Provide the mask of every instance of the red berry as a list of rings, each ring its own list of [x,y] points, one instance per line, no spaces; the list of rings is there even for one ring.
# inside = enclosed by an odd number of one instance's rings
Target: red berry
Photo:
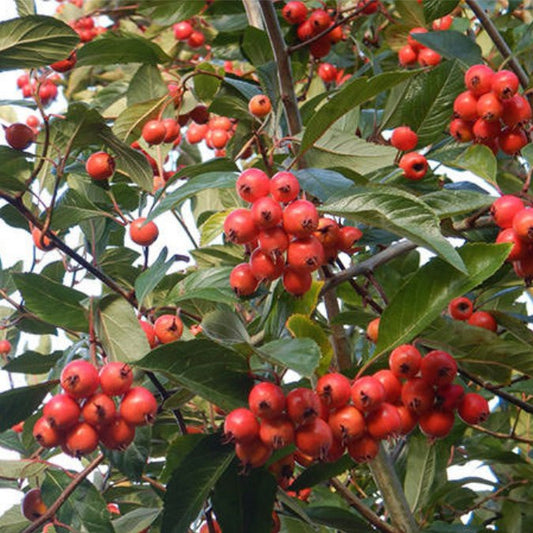
[[[477,115],[488,122],[497,121],[502,117],[504,108],[497,95],[493,92],[489,92],[480,96],[477,102],[476,107]]]
[[[475,311],[472,315],[468,320],[468,324],[474,326],[483,328],[495,332],[497,331],[497,323],[493,316],[489,313],[484,311]]]
[[[377,440],[381,440],[398,435],[399,435],[402,429],[402,419],[395,405],[385,402],[381,404],[366,417],[366,425],[368,434]]]
[[[245,470],[252,468],[258,468],[264,465],[268,460],[272,454],[272,447],[267,445],[257,437],[255,440],[243,442],[237,442],[235,445],[235,451],[236,455],[240,460]]]
[[[385,401],[386,393],[385,389],[379,380],[371,376],[363,376],[363,377],[356,379],[352,385],[351,392],[352,403],[360,410],[364,412],[369,412],[376,408],[380,404]]]
[[[180,339],[183,333],[183,321],[175,314],[162,314],[154,321],[154,332],[159,341],[163,344],[174,342]]]
[[[452,411],[456,410],[464,395],[464,390],[461,385],[452,383],[438,387],[436,392],[435,401],[435,407],[440,410]]]
[[[304,388],[295,388],[289,392],[286,398],[286,410],[289,417],[297,427],[298,426],[310,423],[317,418],[321,409],[320,399],[316,393],[310,389]]]
[[[56,62],[51,64],[50,66],[54,71],[62,73],[66,72],[70,70],[75,67],[77,60],[76,51],[74,51],[65,59]]]
[[[357,463],[365,463],[370,461],[376,457],[379,451],[379,445],[378,441],[369,435],[365,435],[359,439],[354,440],[348,443],[347,448],[348,453]]]
[[[248,202],[252,203],[259,199],[268,195],[270,191],[270,180],[264,171],[256,168],[249,168],[240,174],[236,182],[236,188],[237,192],[242,199]]]
[[[116,414],[110,423],[99,429],[100,440],[105,447],[112,450],[117,450],[124,451],[134,439],[135,435],[135,427],[127,423],[123,418]]]
[[[225,438],[229,441],[235,441],[241,443],[248,443],[257,439],[259,434],[259,423],[255,415],[249,409],[243,408],[237,408],[230,412],[226,417],[224,423],[224,432]]]
[[[278,256],[266,253],[259,248],[256,248],[250,258],[250,268],[255,278],[260,281],[272,281],[279,278],[283,273],[285,262],[282,256]]]
[[[512,247],[507,258],[508,261],[515,261],[523,259],[529,254],[531,250],[529,245],[520,239],[518,237],[512,228],[508,228],[501,230],[496,239],[495,243],[511,243]]]
[[[413,150],[416,146],[418,142],[418,136],[410,127],[406,126],[401,126],[394,129],[392,133],[391,139],[391,143],[393,147],[399,150],[404,151],[408,151]]]
[[[141,134],[143,138],[148,144],[152,145],[156,145],[161,144],[164,140],[167,133],[166,128],[162,120],[150,120],[144,124]]]
[[[139,319],[139,323],[145,334],[151,349],[154,348],[158,345],[158,340],[155,334],[154,328],[152,323]]]
[[[330,83],[336,80],[337,72],[337,68],[333,65],[329,63],[323,62],[318,67],[317,73],[320,78],[326,83]]]
[[[416,152],[408,152],[400,158],[399,165],[402,170],[403,170],[404,176],[408,179],[416,181],[420,180],[426,175],[428,168],[428,163],[425,156]]]
[[[361,411],[352,405],[346,405],[338,409],[333,410],[328,417],[328,423],[332,431],[334,438],[338,440],[344,445],[350,441],[361,437],[365,432],[365,418]]]
[[[69,396],[76,399],[89,397],[96,391],[99,385],[99,378],[97,369],[90,363],[84,360],[79,359],[68,363],[62,370],[60,378],[61,386]]]
[[[524,203],[519,197],[512,195],[503,195],[494,201],[491,207],[491,214],[496,224],[501,228],[511,228],[513,225],[513,220],[516,213],[524,209]]]
[[[285,20],[290,24],[301,24],[306,20],[307,16],[307,8],[303,2],[296,0],[291,0],[283,7],[282,11],[282,15]]]
[[[472,302],[469,298],[465,297],[458,297],[453,299],[448,306],[448,312],[453,319],[458,320],[464,321],[469,319],[473,312],[473,306]]]
[[[152,221],[146,222],[146,217],[139,217],[131,222],[129,226],[129,234],[132,241],[142,246],[149,246],[155,242],[159,235],[159,231],[157,225]]]
[[[87,172],[92,179],[99,181],[105,180],[113,175],[115,170],[115,161],[112,156],[105,152],[95,152],[87,159],[85,167]]]
[[[398,53],[398,57],[400,65],[405,66],[411,65],[417,62],[417,52],[409,45],[405,45],[400,49]]]
[[[7,339],[4,339],[0,340],[0,354],[5,355],[9,354],[12,348],[11,344]]]
[[[335,372],[325,374],[318,379],[316,386],[316,391],[323,403],[331,409],[337,409],[343,407],[349,402],[351,395],[351,387],[350,380],[342,374]]]
[[[503,101],[504,107],[502,118],[505,125],[512,128],[516,126],[522,126],[526,124],[531,120],[532,112],[529,102],[525,97],[519,94],[515,94],[512,98]]]
[[[437,65],[441,62],[442,56],[437,52],[429,48],[422,48],[418,53],[417,60],[421,67],[428,66],[433,66]]]
[[[108,363],[101,368],[99,373],[100,385],[103,392],[110,396],[119,396],[125,394],[131,386],[133,382],[133,373],[131,367],[126,363],[118,361]]]
[[[295,432],[295,443],[298,449],[303,453],[313,458],[319,458],[324,459],[333,442],[333,435],[329,424],[320,418],[316,418],[311,422],[297,428]]]
[[[7,142],[13,149],[20,150],[24,150],[30,146],[35,140],[34,130],[25,124],[21,123],[15,123],[5,128],[5,137]]]
[[[278,256],[287,250],[289,243],[289,239],[286,233],[280,225],[276,227],[270,228],[260,231],[257,239],[259,248],[267,254]]]
[[[512,223],[512,227],[518,237],[525,242],[529,243],[533,243],[533,209],[527,208],[523,208],[514,215]]]
[[[420,368],[422,357],[420,353],[416,347],[409,344],[399,346],[392,351],[389,358],[389,366],[392,372],[400,379],[408,379],[416,376]]]
[[[251,212],[252,219],[258,229],[269,229],[281,223],[283,214],[282,208],[278,202],[269,196],[264,196],[264,197],[257,199],[252,205],[250,210]]]
[[[310,272],[295,269],[290,267],[286,267],[283,273],[282,278],[283,286],[287,292],[294,296],[301,296],[310,290],[312,283],[312,277]]]
[[[205,43],[205,36],[202,32],[195,30],[193,30],[187,40],[187,45],[191,48],[201,48]]]
[[[504,128],[501,132],[498,138],[498,143],[501,150],[505,153],[512,156],[519,154],[522,149],[529,143],[529,139],[526,133],[523,129],[519,128],[509,129],[511,128]]]
[[[443,438],[448,435],[453,427],[455,419],[454,413],[450,411],[433,410],[421,415],[418,422],[421,430],[426,436],[434,438]]]
[[[81,412],[79,405],[72,397],[67,394],[57,394],[50,399],[45,405],[43,409],[43,415],[49,422],[51,426],[61,431],[65,430],[77,423]]]
[[[46,448],[50,448],[58,446],[64,441],[64,433],[60,430],[54,427],[47,418],[43,416],[36,421],[33,428],[32,433],[34,437],[40,445]]]
[[[252,294],[256,291],[259,284],[259,281],[252,270],[250,263],[241,263],[233,268],[230,274],[229,281],[232,290],[239,296],[248,296]]]
[[[38,488],[34,488],[27,491],[21,503],[21,512],[24,517],[33,522],[37,520],[46,513],[48,509],[42,498],[41,490]]]
[[[248,106],[249,113],[258,118],[262,118],[269,114],[272,109],[272,105],[269,97],[263,94],[253,96],[249,101]]]
[[[112,421],[116,412],[115,402],[106,393],[97,393],[86,400],[82,409],[82,416],[85,421],[95,427],[104,426]]]
[[[329,27],[331,23],[331,18],[325,10],[321,9],[315,9],[311,14],[308,19],[310,24],[313,29],[314,35],[318,34]]]
[[[236,244],[246,244],[256,239],[258,234],[258,229],[254,221],[250,209],[239,208],[231,212],[226,218],[224,222],[224,231],[228,240]]]
[[[478,97],[471,91],[464,91],[457,96],[454,101],[453,108],[454,113],[456,117],[468,122],[473,121],[478,119],[477,107]]]
[[[149,390],[141,386],[129,388],[129,390],[122,399],[119,409],[119,413],[126,423],[135,426],[141,426],[152,423],[155,419],[158,407],[157,400]]]
[[[421,371],[422,379],[431,385],[440,386],[450,384],[454,379],[457,374],[457,364],[452,355],[444,351],[438,350],[433,350],[424,357],[421,362]]]
[[[418,416],[432,409],[435,397],[433,387],[421,378],[414,377],[405,382],[402,388],[402,393],[401,395],[402,403]]]
[[[293,443],[295,438],[295,431],[293,422],[285,415],[281,414],[277,418],[269,419],[263,419],[260,424],[259,431],[259,438],[267,445],[275,449],[279,449]]]
[[[286,232],[295,236],[296,237],[306,237],[312,234],[317,229],[319,217],[318,212],[314,204],[307,200],[295,200],[286,207],[283,213],[283,226]]]
[[[373,376],[376,379],[382,384],[385,390],[385,401],[393,404],[397,403],[400,399],[402,387],[402,384],[397,376],[390,370],[386,369],[382,369],[374,373]]]
[[[474,136],[471,123],[459,118],[451,120],[449,127],[450,135],[454,137],[458,142],[471,142]]]
[[[491,89],[499,99],[506,100],[512,98],[517,93],[519,86],[519,80],[517,76],[514,72],[507,70],[502,70],[495,73],[492,79]]]
[[[250,409],[257,417],[269,419],[278,418],[283,412],[285,408],[285,396],[282,389],[279,386],[269,382],[261,382],[253,387],[249,394],[248,401]]]
[[[193,28],[190,22],[186,21],[182,21],[173,25],[173,31],[174,35],[177,40],[181,40],[183,41],[188,40],[193,31]]]
[[[75,457],[80,457],[88,454],[95,450],[98,446],[99,436],[95,428],[91,425],[85,422],[79,422],[70,429],[65,436],[65,451],[69,454]]]
[[[290,172],[282,171],[275,174],[270,181],[270,193],[275,200],[281,203],[289,203],[296,199],[300,190],[300,185],[295,175]]]
[[[464,396],[458,407],[458,413],[461,419],[466,423],[471,425],[483,423],[489,417],[490,411],[487,400],[482,396],[476,393],[466,393]]]
[[[474,95],[479,96],[490,91],[492,87],[492,83],[494,76],[494,71],[488,66],[482,64],[472,65],[466,72],[464,79],[467,89],[471,91]]]
[[[422,27],[416,27],[409,31],[407,40],[409,46],[410,44],[411,48],[417,52],[424,48],[424,45],[417,41],[414,35],[422,33],[427,33],[428,31],[426,28]]]
[[[312,235],[310,236],[296,239],[289,243],[289,246],[287,252],[287,262],[290,267],[296,270],[301,270],[311,272],[316,270],[324,264],[324,248],[318,239]]]

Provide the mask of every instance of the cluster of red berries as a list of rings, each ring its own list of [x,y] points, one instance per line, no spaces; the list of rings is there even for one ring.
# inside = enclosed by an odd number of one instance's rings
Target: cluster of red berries
[[[47,78],[38,85],[36,80],[31,80],[29,75],[25,73],[19,76],[16,82],[18,87],[22,92],[23,98],[28,98],[36,96],[44,106],[46,106],[58,97],[58,89],[54,82],[55,78],[51,77]],[[56,75],[59,79],[59,75]]]
[[[425,156],[417,152],[411,151],[418,145],[418,136],[409,126],[400,126],[393,130],[390,141],[392,146],[399,150],[407,153],[403,154],[398,163],[399,167],[403,170],[404,177],[410,180],[415,181],[421,180],[427,173],[429,166],[428,162]]]
[[[468,298],[463,296],[455,298],[451,301],[448,307],[448,313],[454,320],[465,321],[470,325],[484,328],[494,332],[499,328],[496,319],[488,312],[479,310],[475,311],[473,309],[473,302]]]
[[[467,90],[458,95],[453,103],[454,117],[449,126],[450,134],[460,142],[468,142],[472,141],[488,146],[496,154],[500,148],[506,154],[515,155],[529,142],[528,131],[527,127],[532,117],[532,110],[527,98],[518,93],[519,85],[519,79],[512,71],[502,70],[495,72],[489,67],[483,64],[478,64],[471,67],[466,71],[464,79]]]
[[[269,282],[282,277],[285,291],[300,297],[312,287],[312,272],[336,257],[339,250],[353,255],[358,250],[354,245],[362,236],[360,229],[349,226],[341,226],[332,218],[319,216],[316,206],[311,201],[299,199],[300,185],[295,175],[290,172],[282,171],[270,178],[261,169],[249,168],[240,174],[236,183],[236,191],[242,199],[252,204],[250,208],[240,208],[231,212],[224,221],[224,231],[227,239],[234,244],[245,245],[250,254],[249,262],[237,265],[230,274],[230,285],[238,296],[248,296],[254,293],[261,282]]]
[[[248,399],[248,408],[238,408],[227,414],[224,423],[224,439],[235,442],[235,451],[246,469],[265,465],[273,451],[294,443],[297,450],[297,460],[307,464],[317,459],[331,461],[339,459],[346,451],[356,462],[366,462],[377,456],[380,440],[408,434],[418,425],[424,434],[432,438],[443,438],[450,432],[454,424],[456,410],[464,423],[473,424],[483,422],[489,415],[488,401],[477,393],[464,393],[463,386],[453,383],[457,372],[457,363],[448,352],[433,350],[423,357],[414,345],[402,345],[392,351],[389,360],[389,368],[352,380],[339,373],[328,373],[318,379],[315,390],[295,387],[286,396],[280,386],[269,382],[263,382],[253,386]]]
[[[186,139],[189,144],[197,144],[204,141],[208,148],[215,150],[215,155],[221,157],[225,156],[225,149],[229,141],[233,137],[236,127],[236,122],[228,117],[222,116],[210,116],[207,112],[207,117],[205,118],[198,116],[200,122],[191,117],[192,121],[189,124],[185,135]]]
[[[37,420],[33,428],[33,435],[40,445],[47,448],[60,446],[64,452],[72,456],[79,457],[90,453],[96,449],[99,442],[108,449],[123,450],[134,440],[135,428],[153,422],[158,408],[157,400],[148,389],[140,386],[132,387],[133,379],[132,369],[126,363],[120,362],[107,363],[99,370],[92,364],[84,360],[76,360],[66,364],[61,373],[60,382],[64,392],[54,396],[44,405],[42,417]],[[113,397],[120,397],[117,403]]]
[[[407,38],[407,42],[398,52],[398,58],[400,65],[405,66],[415,65],[417,63],[421,66],[433,66],[439,64],[442,58],[440,54],[417,41],[413,36],[414,34],[427,33],[427,29],[423,27],[416,27],[409,31]],[[445,16],[432,22],[432,29],[436,31],[441,31],[448,30],[451,26],[453,22],[453,18],[450,14]]]
[[[496,239],[496,243],[511,243],[512,246],[507,259],[512,264],[516,274],[520,277],[525,279],[528,284],[533,280],[533,209],[529,206],[525,206],[523,201],[519,197],[512,195],[503,195],[495,200],[491,207],[491,214],[494,221],[501,230]]]
[[[325,9],[315,9],[309,15],[307,7],[304,3],[298,0],[293,0],[286,3],[282,10],[282,16],[290,25],[297,25],[296,33],[299,40],[303,42],[307,41],[320,34],[324,33],[329,28],[334,25],[331,15]],[[319,38],[309,44],[309,50],[312,56],[316,58],[322,58],[329,54],[332,46],[343,39],[343,32],[341,26],[336,26]],[[370,2],[371,5],[376,4],[376,10],[378,2]]]
[[[107,27],[97,26],[93,17],[87,16],[69,22],[69,24],[76,32],[83,43],[89,42],[101,34],[107,31]]]
[[[172,28],[174,35],[177,41],[186,42],[189,47],[194,49],[202,47],[205,43],[205,35],[200,31],[194,28],[194,21],[185,20],[174,24]]]

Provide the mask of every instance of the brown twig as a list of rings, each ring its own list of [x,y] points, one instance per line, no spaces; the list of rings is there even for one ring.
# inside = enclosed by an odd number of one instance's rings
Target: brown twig
[[[524,443],[529,445],[533,445],[533,439],[529,439],[515,434],[514,432],[510,433],[496,432],[483,427],[479,425],[473,425],[472,427],[478,431],[489,435],[495,438],[503,440],[512,440],[517,442]]]
[[[381,518],[365,505],[342,483],[337,478],[331,478],[330,483],[342,497],[378,530],[387,533],[398,533],[397,529],[384,522]]]
[[[71,483],[67,486],[56,500],[43,515],[29,525],[22,533],[31,533],[40,529],[40,527],[52,519],[55,514],[68,498],[88,475],[100,465],[104,459],[104,454],[99,454],[85,469],[75,476]]]

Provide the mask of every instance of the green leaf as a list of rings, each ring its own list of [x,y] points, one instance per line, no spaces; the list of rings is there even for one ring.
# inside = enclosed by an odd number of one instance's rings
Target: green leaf
[[[183,185],[176,190],[166,195],[151,212],[149,217],[150,221],[168,210],[176,208],[186,200],[194,196],[201,191],[209,189],[230,188],[234,188],[237,176],[236,172],[209,172],[191,178]]]
[[[263,345],[259,348],[255,348],[256,353],[261,357],[274,364],[281,365],[292,370],[305,377],[311,377],[319,364],[321,354],[318,345],[314,340],[307,338],[300,338],[296,339],[283,339],[272,341]]]
[[[112,521],[115,533],[140,533],[153,524],[153,523],[161,513],[161,509],[157,508],[143,508],[145,507],[135,509]]]
[[[306,126],[299,152],[301,156],[318,141],[331,126],[341,117],[352,109],[372,98],[378,94],[398,84],[412,76],[414,72],[403,71],[380,74],[371,78],[361,77],[355,79],[343,85],[341,90],[336,93],[333,97],[314,114]]]
[[[437,253],[457,269],[464,271],[464,264],[454,248],[441,234],[438,217],[426,204],[414,196],[386,187],[376,187],[375,189],[365,192],[348,195],[329,204],[325,204],[322,209],[328,213],[342,216],[374,226],[408,238],[414,242]]]
[[[156,100],[168,95],[168,88],[164,81],[158,68],[154,65],[142,64],[133,77],[128,87],[127,95],[128,107],[132,105],[150,100]]]
[[[78,50],[77,55],[77,66],[98,65],[111,65],[133,63],[140,63],[154,65],[162,63],[168,63],[170,59],[157,44],[137,35],[130,34],[122,35],[118,35],[112,32],[107,32],[104,36],[87,43]]]
[[[396,8],[400,16],[401,22],[407,24],[410,26],[415,27],[426,26],[426,21],[424,17],[424,12],[423,8],[421,4],[417,2],[413,2],[412,0],[397,0],[395,3]]]
[[[213,100],[221,84],[221,80],[217,77],[207,74],[202,74],[198,73],[193,77],[194,87],[194,96],[200,101],[209,103]],[[210,63],[205,62],[200,64],[196,68],[196,72],[209,72],[214,74],[217,73],[217,69]]]
[[[109,216],[106,212],[100,209],[85,197],[81,195],[73,189],[68,189],[56,204],[52,224],[53,229],[58,230],[66,229],[74,226],[83,220],[96,217]]]
[[[272,529],[272,513],[277,486],[274,476],[264,468],[252,469],[247,475],[242,475],[242,466],[236,458],[215,484],[212,500],[218,523],[226,533],[238,533],[248,531],[256,533],[270,533]]]
[[[188,276],[176,284],[167,296],[165,300],[169,303],[175,304],[181,302],[200,300],[204,300],[231,304],[236,301],[235,295],[229,286],[229,277],[232,267],[218,267],[214,268],[206,268],[191,272]]]
[[[311,487],[326,481],[335,476],[340,475],[354,467],[354,461],[348,454],[344,454],[341,458],[334,462],[325,462],[315,463],[304,469],[302,473],[291,483],[290,488],[291,491],[299,491],[306,488]]]
[[[225,211],[221,212],[216,212],[212,215],[207,218],[202,224],[200,230],[201,230],[200,239],[200,246],[204,247],[206,246],[223,233],[223,225],[228,212]]]
[[[35,0],[15,0],[19,17],[23,17],[36,14]]]
[[[447,59],[455,59],[461,62],[465,66],[469,66],[483,62],[481,48],[472,39],[457,31],[453,30],[447,30],[443,31],[435,31],[424,33],[412,33],[415,40],[434,50]]]
[[[105,450],[106,455],[109,459],[112,465],[125,475],[131,480],[140,482],[143,474],[147,466],[151,450],[151,445],[152,429],[150,426],[136,427],[134,441],[123,451],[109,450]]]
[[[457,190],[443,189],[420,197],[441,219],[461,215],[490,206],[495,198],[488,195],[466,190]]]
[[[488,380],[499,383],[506,383],[514,371],[529,375],[533,370],[533,356],[530,343],[517,341],[507,338],[502,338],[496,334],[483,328],[471,326],[464,322],[441,319],[434,322],[424,333],[425,339],[427,334],[428,346],[449,351],[457,359],[461,366]]]
[[[335,171],[316,168],[306,168],[295,172],[302,188],[321,201],[325,201],[332,196],[342,194],[353,186],[353,182],[345,177],[340,173]]]
[[[13,460],[4,459],[0,461],[0,478],[16,480],[39,476],[50,467],[46,464],[29,459]]]
[[[63,351],[54,351],[53,353],[45,355],[35,351],[28,350],[7,363],[2,369],[8,372],[38,375],[46,373],[54,367],[56,363],[63,355]]]
[[[351,531],[359,533],[371,533],[375,531],[366,521],[361,519],[353,512],[336,506],[318,505],[306,506],[306,511],[309,517],[314,523],[323,525],[346,532]]]
[[[349,169],[351,171],[364,175],[389,166],[393,164],[397,151],[390,146],[380,145],[368,142],[356,136],[342,133],[331,127],[313,146],[306,154],[306,161],[311,165],[316,167]]]
[[[410,436],[408,444],[408,451],[406,473],[404,484],[405,494],[411,510],[415,512],[424,506],[430,493],[430,490],[435,477],[436,467],[436,446],[428,442],[428,439],[422,435]]]
[[[242,50],[244,55],[253,66],[258,67],[274,60],[272,49],[268,36],[266,32],[252,26],[248,26],[244,32],[242,43]]]
[[[188,533],[190,524],[195,520],[211,490],[217,481],[227,468],[234,457],[234,445],[222,445],[220,433],[204,436],[176,469],[167,485],[167,490],[165,494],[161,533]]]
[[[95,324],[98,337],[111,361],[135,362],[145,356],[149,351],[149,345],[145,334],[140,326],[133,307],[124,299],[116,295],[107,295],[99,301],[97,311],[97,319]]]
[[[12,273],[13,279],[24,300],[25,306],[33,313],[43,320],[51,324],[78,331],[88,331],[88,322],[85,308],[80,303],[88,297],[81,292],[37,274],[31,273]]]
[[[474,144],[466,149],[463,153],[452,162],[450,164],[455,167],[470,171],[476,175],[492,184],[496,184],[497,164],[496,158],[490,148],[481,144]]]
[[[174,263],[174,257],[172,257],[167,261],[165,261],[167,256],[167,249],[165,246],[161,251],[158,257],[149,268],[140,274],[135,281],[135,292],[138,303],[141,305],[146,297],[157,285],[163,278],[169,269]]]
[[[144,13],[151,17],[154,21],[161,25],[168,25],[180,21],[188,19],[199,13],[205,6],[200,2],[176,2],[173,0],[143,0],[142,4],[138,8],[139,12]]]
[[[459,3],[459,0],[425,0],[423,3],[423,9],[426,21],[429,23],[436,19],[440,18],[452,12]]]
[[[2,531],[2,533],[20,533],[32,523],[21,515],[20,503],[18,504],[9,508],[0,518],[0,528]]]
[[[95,486],[86,479],[83,479],[69,496],[57,512],[58,520],[69,525],[76,530],[84,529],[93,533],[115,533],[109,517],[110,513],[106,510],[106,503],[102,496]],[[48,469],[45,479],[41,487],[44,502],[49,506],[59,498],[67,486],[72,482],[72,478],[66,471]]]
[[[297,338],[308,338],[314,340],[320,348],[321,353],[318,371],[319,374],[325,373],[328,369],[334,355],[333,348],[328,335],[323,328],[308,316],[299,314],[293,314],[288,320],[286,326],[293,336]]]
[[[246,343],[250,344],[251,340],[245,326],[242,322],[237,314],[232,311],[222,310],[216,310],[203,317],[202,324],[203,333],[213,340],[223,344],[237,344]]]
[[[407,124],[418,134],[418,146],[425,146],[434,142],[443,137],[453,113],[453,103],[456,96],[464,90],[463,72],[457,61],[449,61],[419,75],[407,82],[406,88],[400,100],[397,100],[398,94],[391,94],[390,99],[393,105],[399,105],[399,112],[393,115],[392,119],[387,121],[387,127],[393,127]]]
[[[167,483],[175,469],[182,464],[187,455],[192,451],[205,436],[202,434],[187,434],[177,436],[170,444],[167,450],[165,463],[160,478],[161,482]]]
[[[45,66],[59,60],[65,59],[72,51],[79,41],[77,33],[65,23],[55,18],[37,15],[30,15],[24,17],[8,20],[0,23],[0,71]]]
[[[0,394],[0,412],[2,412],[2,417],[0,417],[0,433],[20,422],[27,419],[39,406],[44,398],[57,384],[57,382],[45,382],[37,385],[26,386],[8,390]]]
[[[197,339],[189,341],[181,341],[160,346],[152,351],[135,365],[144,369],[163,373],[187,389],[197,394],[201,397],[227,410],[246,405],[248,394],[253,384],[248,375],[248,367],[246,359],[235,352],[210,340],[204,339]]]
[[[0,146],[0,189],[10,192],[20,192],[25,190],[26,186],[24,181],[29,178],[31,170],[31,166],[24,152],[18,151],[6,146]]]
[[[150,119],[155,118],[167,102],[168,97],[163,97],[137,103],[126,108],[117,118],[113,126],[113,133],[122,141],[127,142],[132,136],[136,139],[140,137],[143,124]],[[139,154],[145,159],[145,157]]]
[[[433,322],[446,307],[451,299],[462,295],[471,290],[495,273],[505,261],[508,253],[508,246],[476,243],[466,245],[458,250],[468,271],[468,275],[461,273],[439,258],[435,258],[426,264],[403,285],[386,308],[381,318],[380,331],[376,354],[381,354],[403,343],[410,342],[422,331]]]

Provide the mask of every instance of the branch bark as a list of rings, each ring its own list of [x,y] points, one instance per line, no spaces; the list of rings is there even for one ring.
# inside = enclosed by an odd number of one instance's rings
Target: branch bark
[[[68,498],[85,478],[103,462],[104,456],[103,454],[99,454],[85,469],[75,476],[71,482],[64,490],[58,498],[48,509],[42,516],[30,524],[22,533],[31,533],[38,530],[42,526],[52,519],[55,514]]]

